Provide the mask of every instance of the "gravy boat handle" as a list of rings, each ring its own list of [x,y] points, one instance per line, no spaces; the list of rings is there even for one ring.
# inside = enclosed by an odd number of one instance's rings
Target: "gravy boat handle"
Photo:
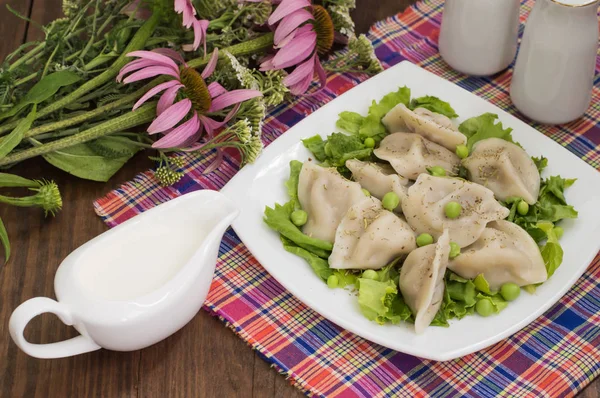
[[[9,329],[11,337],[18,347],[27,354],[33,357],[45,359],[68,357],[100,349],[101,347],[88,337],[83,335],[78,336],[64,341],[46,344],[34,344],[27,341],[24,336],[24,329],[31,319],[43,313],[52,313],[58,316],[65,325],[73,326],[73,320],[71,315],[67,308],[62,304],[49,298],[41,297],[36,297],[26,301],[16,308],[12,314],[9,321]]]

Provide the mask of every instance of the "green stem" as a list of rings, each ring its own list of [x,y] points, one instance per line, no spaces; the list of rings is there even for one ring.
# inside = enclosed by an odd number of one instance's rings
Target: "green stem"
[[[249,41],[241,43],[222,49],[237,57],[237,56],[252,54],[272,48],[273,44],[273,38],[274,34],[270,32]],[[196,68],[203,66],[208,62],[208,55],[204,57],[192,59],[187,63],[189,67]],[[221,51],[220,57],[224,57],[224,55]]]
[[[25,54],[20,58],[12,64],[9,66],[8,70],[11,71],[13,70],[24,63],[29,59],[34,56],[40,51],[43,50],[46,45],[46,42],[42,42]]]
[[[156,115],[155,108],[157,103],[151,103],[143,106],[133,112],[129,112],[119,117],[107,121],[75,135],[54,141],[32,148],[17,152],[0,160],[0,166],[4,166],[31,158],[37,156],[43,155],[96,139],[100,137],[119,132],[152,121]]]
[[[19,207],[26,207],[41,206],[42,203],[39,197],[35,195],[24,197],[12,197],[0,195],[0,203],[6,204]]]
[[[72,92],[59,100],[38,111],[36,115],[36,120],[58,110],[75,101],[92,90],[100,86],[115,77],[119,71],[129,60],[127,54],[133,51],[143,48],[147,40],[153,33],[161,17],[161,12],[154,12],[152,15],[136,33],[128,45],[118,59],[113,63],[111,67],[101,74],[88,81]],[[6,124],[0,127],[0,133],[11,130],[20,122],[18,120],[14,122]]]
[[[29,81],[35,78],[36,78],[38,73],[36,72],[24,78],[15,81],[14,86],[16,87]]]

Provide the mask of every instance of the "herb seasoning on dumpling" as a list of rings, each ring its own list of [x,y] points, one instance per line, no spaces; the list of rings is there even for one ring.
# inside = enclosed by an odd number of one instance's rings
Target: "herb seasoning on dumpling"
[[[456,178],[438,177],[425,174],[421,174],[413,186],[408,189],[408,198],[402,201],[402,209],[407,221],[418,234],[425,233],[431,234],[435,238],[440,237],[444,229],[449,229],[450,239],[462,248],[474,242],[478,239],[489,222],[506,218],[509,214],[509,210],[500,204],[494,197],[493,192],[481,185]],[[460,207],[460,215],[455,218],[449,218],[446,214],[446,205],[451,202],[456,202]]]
[[[384,209],[381,202],[374,197],[370,197],[355,205],[348,210],[337,229],[333,250],[329,260],[330,267],[336,269],[379,269],[386,265],[399,256],[410,252],[416,248],[416,241],[414,232],[405,221],[393,213]]]
[[[532,204],[537,202],[540,189],[540,174],[535,164],[529,155],[519,146],[499,138],[488,138],[478,142],[474,145],[471,155],[462,161],[463,165],[469,172],[469,179],[492,190],[498,200],[505,200],[509,197],[514,196],[523,198],[527,203]]]
[[[443,168],[449,174],[454,174],[458,169],[460,161],[457,155],[444,147],[428,140],[418,134],[410,133],[397,133],[386,136],[381,142],[379,148],[374,150],[374,155],[381,159],[388,161],[399,174],[409,179],[416,180],[419,175],[427,172],[427,168],[438,166]]]
[[[424,108],[418,108],[413,111],[409,109],[406,105],[400,103],[387,113],[382,120],[382,122],[390,132],[394,133],[400,131],[404,131],[408,130],[418,134],[452,151],[454,151],[457,146],[466,144],[467,140],[466,136],[457,130],[450,119],[444,115],[436,113]]]

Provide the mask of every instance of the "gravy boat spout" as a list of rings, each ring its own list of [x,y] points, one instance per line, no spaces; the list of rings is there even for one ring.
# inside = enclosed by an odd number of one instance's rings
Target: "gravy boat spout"
[[[42,297],[33,298],[20,305],[13,313],[9,322],[10,333],[16,344],[29,355],[40,358],[54,358],[70,356],[103,348],[121,351],[137,350],[153,344],[174,333],[190,321],[200,309],[209,291],[222,237],[228,227],[240,212],[227,197],[216,191],[202,190],[179,197],[145,212],[91,240],[74,251],[63,262],[55,275],[55,289],[57,301]],[[48,344],[31,344],[22,336],[26,325],[34,317],[45,312],[55,313],[64,323],[74,326],[82,335],[69,340]]]

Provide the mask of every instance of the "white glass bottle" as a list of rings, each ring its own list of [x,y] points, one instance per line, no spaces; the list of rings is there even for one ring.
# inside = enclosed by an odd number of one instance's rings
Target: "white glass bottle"
[[[560,124],[569,122],[582,116],[589,106],[593,86],[598,48],[598,21],[597,12],[599,0],[537,0],[527,22],[512,80],[510,93],[512,101],[523,114],[536,121],[548,124]]]
[[[439,43],[439,49],[442,57],[453,69],[467,74],[483,76],[495,74],[507,68],[513,60],[516,55],[518,36],[520,0],[446,0],[444,6]]]

